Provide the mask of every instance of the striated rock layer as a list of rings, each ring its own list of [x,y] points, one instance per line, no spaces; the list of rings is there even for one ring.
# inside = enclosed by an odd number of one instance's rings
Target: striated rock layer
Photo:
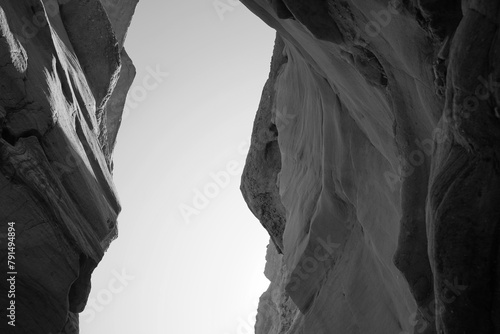
[[[2,279],[0,301],[2,310],[1,333],[78,333],[78,315],[85,307],[90,289],[90,277],[110,243],[117,235],[117,218],[120,206],[112,180],[112,153],[127,92],[135,75],[135,70],[122,45],[138,0],[0,0],[0,225],[0,266],[5,273],[8,267],[8,251],[15,252],[13,271],[17,272],[15,283],[15,298],[9,297],[6,291],[12,288],[9,282]],[[15,300],[15,327],[7,323],[6,308]],[[9,247],[8,230],[9,225],[15,228],[15,250]]]
[[[269,290],[261,296],[255,334],[317,334],[500,333],[500,267],[498,262],[500,229],[500,94],[498,90],[500,43],[499,39],[500,3],[496,0],[443,1],[439,0],[241,0],[247,7],[278,32],[269,75],[253,128],[252,143],[242,178],[241,190],[251,210],[271,235],[265,273],[271,282]]]

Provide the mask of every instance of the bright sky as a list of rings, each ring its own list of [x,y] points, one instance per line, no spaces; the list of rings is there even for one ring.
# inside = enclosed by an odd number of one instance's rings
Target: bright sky
[[[263,275],[268,235],[248,209],[239,191],[240,178],[262,89],[268,74],[275,33],[240,3],[233,0],[219,1],[232,9],[220,14],[215,10],[213,0],[141,0],[127,38],[126,47],[137,68],[137,76],[128,99],[129,109],[122,122],[114,157],[114,178],[123,209],[119,219],[119,238],[114,241],[93,276],[88,308],[80,315],[81,334],[139,333],[196,334],[249,334],[253,332],[258,296],[267,289],[268,282]]]

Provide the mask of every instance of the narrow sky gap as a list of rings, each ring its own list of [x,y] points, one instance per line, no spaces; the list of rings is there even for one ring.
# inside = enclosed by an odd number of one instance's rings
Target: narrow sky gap
[[[240,178],[249,144],[252,126],[263,86],[267,78],[275,33],[240,3],[231,6],[232,10],[218,11],[211,0],[139,2],[124,45],[138,72],[129,95],[114,154],[114,178],[122,206],[119,218],[119,238],[114,241],[92,276],[92,289],[87,307],[80,317],[81,333],[116,333],[237,334],[253,328],[258,298],[269,283],[263,274],[268,235],[248,209],[239,191]],[[198,192],[205,196],[205,188],[209,193],[208,204],[199,211],[194,204]],[[195,208],[199,213],[190,215],[187,222],[180,211],[182,205]],[[110,299],[104,291],[117,290]],[[217,184],[218,189],[206,185]]]

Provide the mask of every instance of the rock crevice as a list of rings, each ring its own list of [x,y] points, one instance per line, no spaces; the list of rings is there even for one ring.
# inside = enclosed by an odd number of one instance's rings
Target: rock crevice
[[[26,1],[0,0],[0,220],[3,224],[0,242],[2,268],[7,268],[7,245],[5,232],[9,222],[15,226],[16,256],[16,333],[74,333],[78,331],[78,315],[85,307],[90,289],[90,277],[110,243],[117,235],[116,221],[121,208],[112,180],[112,152],[127,92],[135,73],[131,62],[123,48],[123,41],[137,1],[123,1],[122,17],[107,11],[116,6],[116,1],[87,0],[83,1],[32,0]],[[0,332],[10,332],[13,327],[3,320],[0,325]],[[9,302],[7,294],[0,295],[0,304],[5,310]],[[0,283],[4,292],[7,282]]]
[[[255,333],[396,333],[498,333],[498,214],[499,131],[498,62],[498,5],[496,1],[332,1],[288,1],[244,0],[245,5],[277,31],[278,40],[283,40],[287,62],[278,70],[272,68],[270,77],[275,77],[271,92],[267,83],[254,127],[253,138],[269,130],[269,122],[260,121],[262,117],[285,109],[287,117],[273,118],[278,131],[270,137],[278,143],[262,160],[259,146],[251,146],[242,185],[244,196],[252,211],[266,228],[281,254],[268,260],[269,270],[282,275],[267,275],[278,296],[289,296],[295,311],[290,313],[266,292],[261,300]],[[257,206],[248,191],[262,184],[277,184],[278,197],[263,197]],[[284,216],[264,218],[259,208],[276,207],[282,204]],[[281,226],[282,245],[276,242],[276,234],[270,226]],[[281,331],[279,314],[284,315],[291,326]],[[274,303],[269,311],[263,306]],[[274,173],[262,173],[270,168]]]

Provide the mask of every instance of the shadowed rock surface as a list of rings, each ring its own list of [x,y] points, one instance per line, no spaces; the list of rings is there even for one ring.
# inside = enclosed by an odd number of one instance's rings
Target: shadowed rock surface
[[[250,208],[271,236],[265,272],[271,283],[268,291],[261,296],[255,334],[355,334],[462,333],[473,334],[500,333],[500,267],[498,262],[500,229],[500,142],[499,43],[500,5],[496,0],[439,1],[435,0],[316,0],[241,0],[249,9],[278,32],[269,79],[265,87],[253,129],[252,142],[242,180],[242,193]]]
[[[0,223],[1,268],[7,269],[7,222],[15,222],[16,270],[16,328],[9,326],[4,315],[0,325],[0,333],[78,333],[78,315],[85,307],[90,289],[90,277],[111,242],[117,235],[117,216],[121,209],[112,180],[112,153],[127,92],[134,78],[135,68],[122,46],[137,0],[120,1],[112,0],[0,0]],[[1,284],[0,306],[5,311],[8,304],[6,279]]]

